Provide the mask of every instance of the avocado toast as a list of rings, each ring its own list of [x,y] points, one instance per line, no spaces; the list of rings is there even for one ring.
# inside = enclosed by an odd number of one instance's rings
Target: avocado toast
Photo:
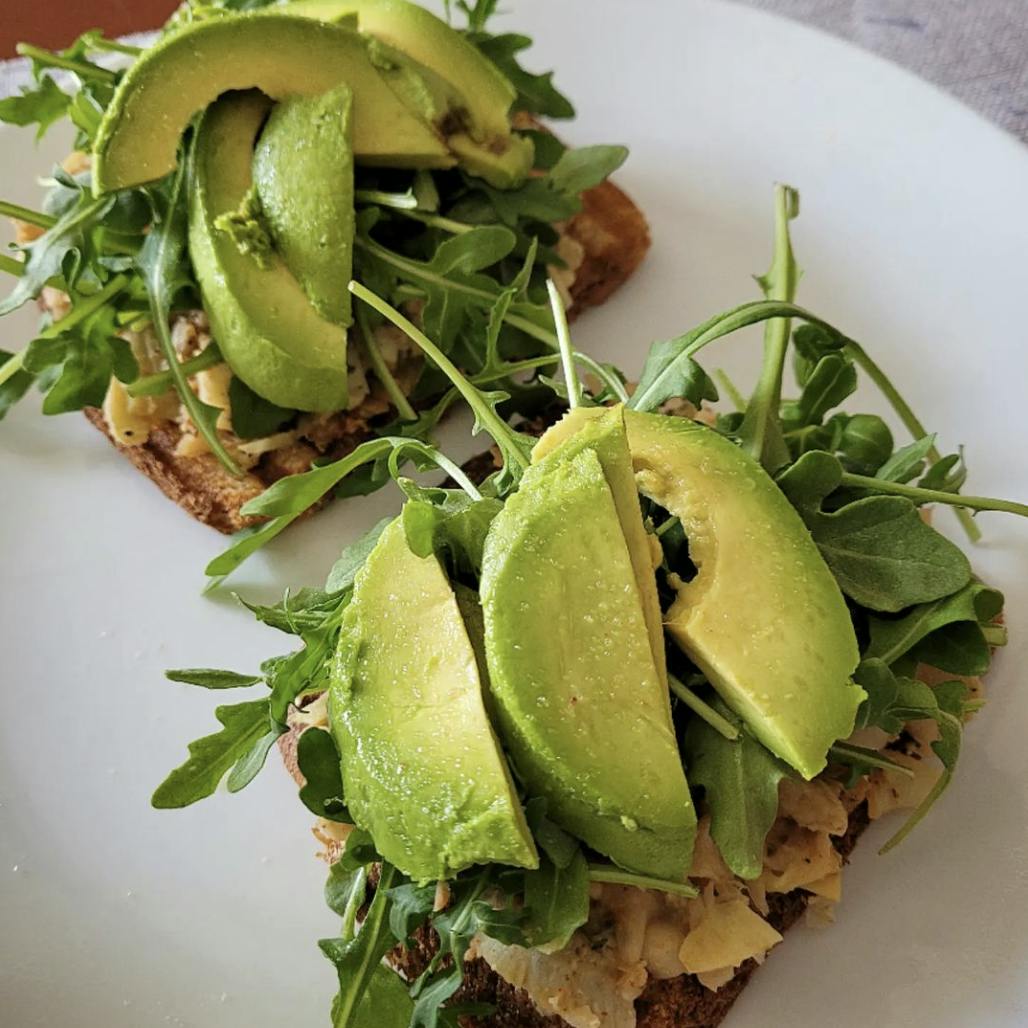
[[[76,150],[54,173],[42,212],[0,202],[0,211],[17,218],[21,261],[5,257],[0,270],[17,278],[0,315],[37,298],[45,313],[41,335],[17,354],[0,353],[0,417],[35,384],[45,393],[44,414],[81,410],[131,461],[189,513],[226,533],[255,524],[240,509],[276,480],[347,453],[358,443],[393,427],[412,435],[429,433],[443,385],[398,332],[370,317],[355,322],[346,285],[352,273],[424,321],[469,375],[488,370],[482,339],[489,310],[530,256],[531,289],[522,309],[505,318],[496,346],[506,356],[556,355],[556,342],[539,313],[547,273],[558,279],[573,313],[602,302],[633,272],[650,245],[645,218],[607,177],[627,156],[622,146],[565,149],[535,118],[568,118],[575,112],[547,75],[531,75],[517,61],[525,37],[491,35],[479,10],[460,31],[406,0],[268,3],[255,13],[238,13],[232,0],[196,1],[179,9],[155,44],[141,51],[90,32],[61,55],[27,48],[41,73],[37,86],[4,105],[12,122],[46,128],[64,116],[77,128]],[[537,381],[512,391],[508,414],[531,415],[548,390]],[[48,74],[58,68],[74,77],[79,91],[64,94]],[[111,71],[99,57],[134,58],[127,70]]]
[[[301,638],[300,650],[265,662],[256,676],[206,668],[168,672],[171,679],[208,688],[265,685],[271,692],[216,710],[221,730],[190,745],[190,757],[153,794],[156,807],[183,807],[213,792],[226,776],[230,792],[246,787],[279,741],[331,866],[325,899],[342,918],[340,936],[320,942],[340,979],[332,1024],[384,1028],[441,1024],[615,1026],[715,1025],[786,928],[801,917],[825,924],[841,894],[841,869],[866,823],[900,808],[913,811],[882,851],[899,844],[942,795],[957,765],[965,722],[983,703],[980,680],[1004,638],[1001,595],[975,578],[964,552],[929,524],[928,505],[951,505],[974,536],[973,510],[1028,515],[1026,504],[960,494],[965,472],[960,454],[942,455],[886,373],[859,343],[793,302],[798,273],[788,234],[799,197],[778,187],[774,261],[760,282],[765,294],[674,338],[654,343],[636,385],[573,349],[557,288],[548,287],[564,375],[549,380],[559,403],[538,423],[541,439],[511,428],[496,412],[504,397],[475,386],[419,327],[362,284],[350,284],[353,295],[406,334],[447,378],[495,444],[494,455],[463,470],[435,447],[397,435],[361,445],[351,456],[274,485],[258,502],[272,535],[347,476],[375,467],[396,478],[407,498],[401,510],[344,550],[324,585],[251,609],[260,621]],[[734,411],[713,412],[719,389],[696,360],[701,350],[742,327],[765,324],[763,368],[749,400],[722,378]],[[853,395],[861,372],[882,390],[915,440],[899,447],[882,417],[838,409]],[[261,543],[229,549],[217,569],[227,575]],[[410,465],[449,476],[441,487],[402,474]],[[786,398],[782,380],[790,356],[798,392]]]

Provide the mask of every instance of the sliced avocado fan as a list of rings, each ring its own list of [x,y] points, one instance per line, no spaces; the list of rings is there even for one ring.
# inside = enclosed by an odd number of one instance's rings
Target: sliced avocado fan
[[[178,28],[141,55],[121,81],[99,127],[93,150],[93,181],[96,194],[142,185],[165,177],[175,166],[179,140],[193,116],[227,91],[257,88],[276,102],[294,95],[320,95],[345,82],[353,91],[353,152],[358,163],[402,168],[448,168],[460,161],[474,173],[479,152],[482,175],[499,188],[519,184],[531,169],[534,153],[531,142],[510,132],[481,141],[470,137],[465,126],[469,92],[397,48],[343,26],[293,14],[289,6],[256,13],[226,15]]]
[[[275,246],[321,316],[344,327],[352,323],[351,296],[347,288],[351,277],[354,222],[353,158],[350,143],[352,124],[352,89],[343,83],[321,96],[288,98],[274,107],[260,138],[253,161],[253,175],[260,206]]]
[[[547,798],[549,817],[596,850],[629,870],[670,879],[683,879],[690,865],[696,822],[672,724],[668,693],[655,664],[638,586],[615,500],[596,451],[588,447],[531,469],[492,524],[485,545],[481,584],[490,685],[502,737],[529,795]]]
[[[480,175],[497,188],[509,188],[521,182],[533,166],[534,150],[531,141],[512,132],[509,113],[518,93],[510,81],[462,34],[422,6],[407,0],[297,0],[289,5],[288,12],[335,23],[356,14],[360,29],[402,52],[450,83],[461,95],[461,114],[466,130],[449,135],[448,144],[470,173]]]
[[[657,590],[653,555],[642,519],[638,491],[636,486],[624,420],[623,407],[617,406],[589,419],[554,452],[544,458],[540,449],[537,462],[564,460],[586,449],[592,450],[598,458],[615,503],[620,524],[627,544],[645,619],[655,666],[661,683],[667,687],[667,674],[663,622]]]
[[[376,165],[415,168],[445,168],[456,163],[438,129],[408,107],[390,85],[396,79],[409,91],[410,76],[417,73],[406,59],[377,66],[368,54],[367,40],[352,30],[292,15],[255,13],[224,16],[191,24],[177,30],[144,52],[123,77],[98,129],[93,152],[94,190],[99,194],[159,180],[175,168],[179,140],[193,116],[227,91],[256,88],[275,101],[295,95],[320,95],[345,82],[353,91],[353,150],[357,160]]]
[[[766,747],[809,779],[821,772],[831,743],[852,733],[856,712],[865,694],[850,678],[860,656],[849,613],[838,585],[798,514],[762,467],[721,434],[687,419],[625,410],[625,422],[639,491],[681,520],[697,575],[691,582],[679,584],[677,597],[666,616],[667,632],[705,675],[718,693]],[[561,445],[601,411],[579,407],[548,432],[536,447],[537,459]]]
[[[242,252],[234,235],[224,229],[226,217],[248,205],[253,186],[251,167],[255,143],[271,104],[261,93],[255,92],[228,94],[209,108],[196,130],[189,215],[189,249],[213,336],[234,373],[255,392],[281,407],[310,411],[333,411],[345,408],[348,400],[347,329],[320,316],[311,304],[303,288],[274,249],[267,245],[258,257]],[[255,223],[252,235],[259,236],[262,228]]]
[[[436,556],[419,558],[408,547],[400,518],[387,527],[355,581],[353,597],[345,613],[329,693],[329,722],[341,756],[346,803],[356,823],[371,834],[381,855],[416,882],[448,879],[469,866],[494,862],[528,868],[538,868],[539,858],[502,753],[485,711],[479,665],[455,592]]]

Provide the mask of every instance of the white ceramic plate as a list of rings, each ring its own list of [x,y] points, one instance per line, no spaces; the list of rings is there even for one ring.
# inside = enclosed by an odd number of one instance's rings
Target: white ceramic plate
[[[252,787],[173,814],[149,810],[150,790],[184,755],[186,742],[211,729],[214,696],[163,681],[163,668],[212,664],[247,669],[289,644],[230,603],[201,599],[202,567],[223,541],[170,504],[79,418],[43,419],[28,402],[0,428],[2,689],[0,761],[0,1021],[14,1028],[52,1025],[220,1028],[326,1024],[334,976],[314,944],[337,929],[319,894],[323,876],[308,818],[276,760]],[[560,84],[578,101],[580,120],[563,131],[572,142],[624,141],[633,153],[619,179],[651,217],[655,245],[643,270],[613,302],[576,327],[578,345],[633,369],[648,343],[755,294],[749,273],[763,271],[769,258],[771,183],[778,178],[802,188],[804,210],[794,236],[806,272],[800,299],[869,345],[948,447],[967,443],[972,491],[1028,498],[1024,409],[1028,356],[1023,303],[1028,242],[1028,154],[1016,142],[914,77],[824,35],[730,4],[670,0],[629,6],[609,0],[522,1],[508,23],[537,37],[533,64],[558,67]],[[824,933],[795,929],[746,992],[728,1021],[732,1028],[766,1025],[1013,1026],[1028,1022],[1028,834],[1028,699],[1019,678],[1028,656],[1028,525],[985,514],[986,541],[973,555],[980,573],[1006,590],[1012,643],[996,663],[989,706],[971,729],[957,782],[926,824],[888,858],[875,856],[883,831],[870,832],[848,873],[837,925]],[[395,500],[381,496],[340,505],[287,535],[238,575],[237,589],[270,597],[289,587],[320,582],[336,551]],[[56,139],[33,154],[29,136],[0,133],[0,194],[31,203],[37,194],[29,178],[61,155]],[[756,364],[755,335],[704,355],[748,383]],[[31,329],[30,314],[4,321],[3,346],[17,349]]]

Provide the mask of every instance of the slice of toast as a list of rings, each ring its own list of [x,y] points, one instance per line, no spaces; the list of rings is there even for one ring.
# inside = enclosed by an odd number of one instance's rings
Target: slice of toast
[[[635,1004],[638,1028],[718,1028],[759,965],[752,958],[739,967],[734,977],[716,991],[707,990],[695,976],[687,974],[664,980],[650,978]],[[470,1028],[570,1028],[560,1016],[543,1014],[527,993],[506,981],[480,957],[466,961],[464,983],[451,1002],[458,1004],[486,1004],[494,1009],[491,1014],[466,1020]],[[425,970],[438,948],[438,937],[425,926],[414,935],[414,946],[396,948],[387,959],[409,982]],[[786,894],[769,894],[766,899],[771,910],[765,919],[781,934],[801,920],[812,896],[798,888]],[[831,841],[845,863],[869,823],[867,801],[853,807],[845,834]],[[296,743],[305,726],[297,724],[278,741],[285,767],[300,787],[305,783],[296,761]],[[326,848],[323,856],[331,863],[342,854],[343,844],[319,835]]]
[[[184,432],[176,422],[164,422],[142,445],[124,446],[115,441],[100,409],[88,409],[85,416],[141,471],[172,500],[197,519],[225,533],[234,533],[254,521],[240,515],[240,507],[279,478],[308,470],[317,457],[339,458],[373,435],[375,423],[389,420],[391,413],[381,393],[375,391],[363,403],[351,411],[319,419],[317,436],[304,438],[265,454],[240,479],[230,475],[210,453],[184,457],[179,451]],[[613,183],[605,182],[583,194],[583,209],[564,226],[564,234],[581,246],[582,260],[569,289],[572,302],[568,314],[574,317],[587,308],[601,304],[633,274],[651,244],[647,223],[640,209]]]

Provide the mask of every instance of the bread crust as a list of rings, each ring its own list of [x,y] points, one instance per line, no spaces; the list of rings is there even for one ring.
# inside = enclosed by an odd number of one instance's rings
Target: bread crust
[[[372,404],[331,417],[323,426],[317,448],[302,440],[264,455],[251,470],[238,479],[225,470],[212,455],[184,456],[176,452],[183,433],[175,422],[164,422],[143,445],[123,446],[114,439],[99,408],[84,411],[90,422],[170,499],[195,518],[225,534],[235,533],[259,520],[242,517],[240,508],[283,475],[306,471],[316,457],[340,458],[374,435],[374,418],[382,414],[383,405],[377,396]],[[649,227],[641,211],[622,190],[610,182],[605,182],[583,193],[583,209],[565,224],[564,232],[582,246],[584,256],[570,289],[572,301],[568,316],[575,317],[586,309],[604,303],[634,272],[650,247]]]

